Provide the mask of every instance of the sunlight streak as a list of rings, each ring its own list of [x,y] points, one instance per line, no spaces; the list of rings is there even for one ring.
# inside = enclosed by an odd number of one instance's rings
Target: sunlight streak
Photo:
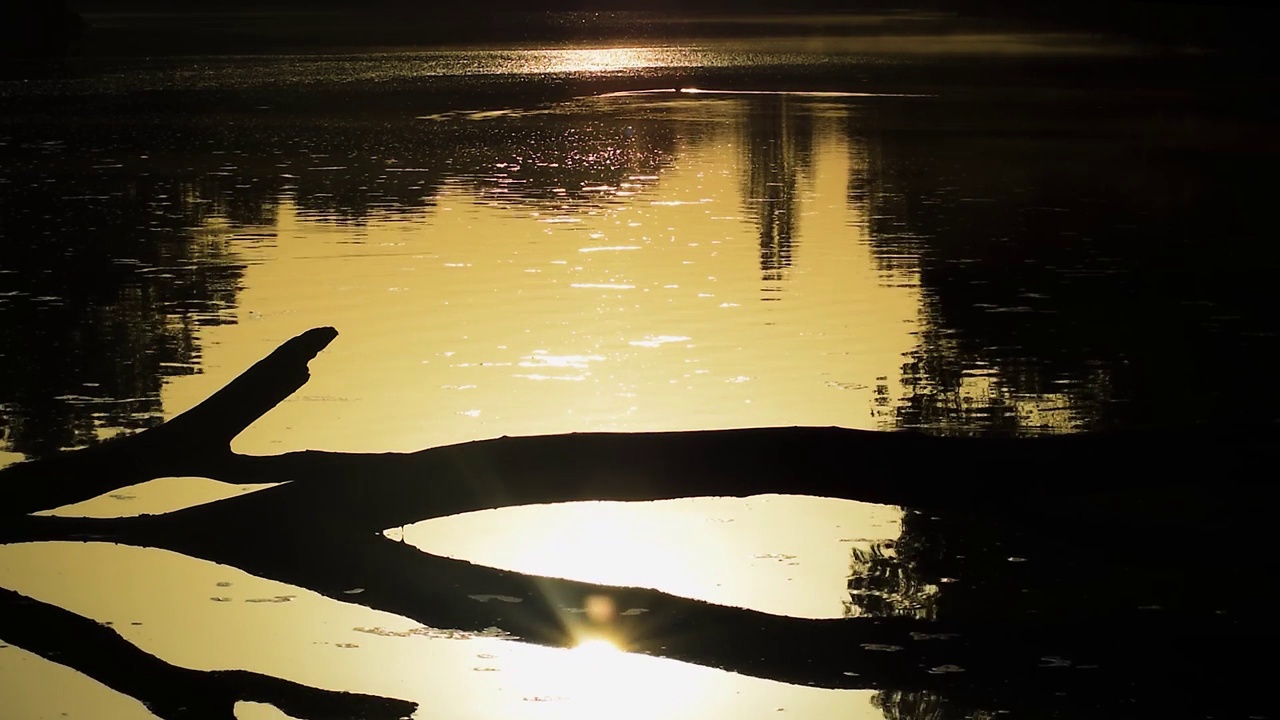
[[[632,48],[592,48],[548,50],[528,55],[530,66],[525,70],[533,72],[558,73],[588,73],[611,72],[670,66],[676,63],[675,52],[661,48]]]
[[[679,90],[681,94],[750,95],[769,95],[818,98],[852,98],[875,97],[902,97],[906,98],[929,97],[937,97],[933,95],[890,93],[875,93],[844,91],[794,91],[707,89],[692,87],[686,87]]]

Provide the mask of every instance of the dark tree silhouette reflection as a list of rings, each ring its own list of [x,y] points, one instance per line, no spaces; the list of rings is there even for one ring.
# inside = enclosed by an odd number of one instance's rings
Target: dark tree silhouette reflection
[[[886,690],[875,693],[871,702],[883,713],[886,720],[949,720],[962,717],[968,720],[991,720],[1001,715],[995,713],[969,710],[957,707],[943,696],[933,693],[910,691]]]
[[[761,279],[768,286],[784,280],[794,261],[796,228],[801,180],[811,171],[814,128],[808,108],[783,94],[750,100],[742,115],[744,127],[741,141],[746,169],[743,179],[742,196],[746,211],[754,218],[758,229]]]
[[[853,547],[851,557],[848,582],[849,598],[845,603],[845,617],[909,617],[927,620],[937,619],[936,600],[940,585],[927,581],[919,571],[916,561],[919,550],[912,546],[922,540],[918,534],[904,532],[901,540],[874,543],[869,548]]]
[[[1013,432],[1128,426],[1196,417],[1270,417],[1277,397],[1268,385],[1241,395],[1220,380],[1237,372],[1239,356],[1270,364],[1280,356],[1275,318],[1261,309],[1270,305],[1267,276],[1278,263],[1272,244],[1264,242],[1268,221],[1253,178],[1269,161],[1239,148],[1242,121],[1183,101],[1149,117],[1101,87],[1098,108],[1062,118],[1057,102],[994,102],[935,107],[927,115],[890,102],[869,107],[851,122],[851,131],[865,149],[850,184],[850,202],[867,213],[872,246],[887,272],[917,276],[923,303],[921,345],[904,365],[902,380],[912,391],[891,424],[959,432]],[[1163,117],[1186,113],[1187,122],[1172,126]]]
[[[1093,106],[1074,106],[1057,97],[933,105],[927,113],[908,103],[869,103],[849,119],[853,157],[848,202],[866,216],[872,250],[885,273],[919,285],[921,299],[919,342],[901,366],[904,397],[881,416],[887,428],[921,428],[953,435],[1023,435],[1047,431],[1275,418],[1276,388],[1246,380],[1280,358],[1270,279],[1278,265],[1266,207],[1254,178],[1270,166],[1275,154],[1251,143],[1262,127],[1260,115],[1198,102],[1194,90],[1134,100],[1118,81],[1088,90]],[[943,622],[1002,623],[1019,618],[1045,625],[1072,623],[1101,638],[1160,623],[1185,638],[1212,638],[1223,618],[1250,618],[1262,633],[1274,632],[1274,623],[1256,619],[1254,593],[1276,569],[1255,508],[1229,497],[1192,500],[1175,492],[1140,493],[1126,489],[1135,479],[1114,473],[1115,491],[1074,506],[1046,507],[1038,516],[976,519],[959,514],[908,511],[895,546],[852,550],[847,613],[856,616],[923,616]],[[881,691],[874,700],[888,718],[959,718],[998,708],[929,693]],[[1089,713],[1036,701],[1044,717],[1079,717]],[[1229,549],[1186,536],[1237,538]],[[1040,467],[1023,468],[1024,483],[1037,483]],[[983,472],[984,467],[957,467],[957,476]],[[1004,699],[1016,704],[1024,694],[1012,687]],[[1099,457],[1099,476],[1112,473]]]
[[[671,165],[679,138],[689,139],[690,128],[655,117],[626,117],[627,102],[621,98],[616,105],[602,105],[590,111],[499,118],[480,127],[450,127],[453,153],[445,161],[454,180],[487,204],[516,208],[536,207],[569,213],[594,210],[615,202],[622,202],[652,184],[656,175]]]
[[[136,429],[156,424],[161,418],[160,385],[165,376],[195,372],[200,355],[195,332],[199,326],[231,322],[240,270],[224,240],[206,240],[192,231],[219,207],[182,179],[112,175],[108,169],[94,175],[65,175],[47,169],[48,153],[42,150],[33,157],[8,157],[6,183],[0,186],[0,236],[5,246],[0,283],[0,403],[4,409],[6,442],[14,451],[39,457],[60,448],[91,443],[101,428]]]
[[[102,434],[150,427],[161,420],[160,390],[165,377],[199,372],[198,327],[233,322],[242,269],[235,250],[238,242],[273,242],[282,204],[288,201],[303,222],[354,226],[419,217],[431,210],[447,181],[482,200],[515,210],[589,211],[642,189],[671,159],[679,129],[658,120],[602,121],[573,114],[503,118],[483,123],[442,123],[399,117],[372,133],[367,123],[343,118],[287,122],[239,118],[216,126],[180,112],[126,129],[103,123],[13,123],[0,146],[0,241],[0,429],[6,449],[36,457],[95,441]]]

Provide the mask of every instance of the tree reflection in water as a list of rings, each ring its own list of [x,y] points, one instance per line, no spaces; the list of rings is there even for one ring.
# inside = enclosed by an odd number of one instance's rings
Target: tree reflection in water
[[[812,150],[814,130],[811,116],[812,108],[784,94],[751,99],[742,110],[743,134],[741,144],[746,168],[742,193],[744,207],[758,227],[761,279],[766,291],[777,291],[776,285],[785,278],[794,261],[796,226],[801,202],[802,180],[812,180]]]

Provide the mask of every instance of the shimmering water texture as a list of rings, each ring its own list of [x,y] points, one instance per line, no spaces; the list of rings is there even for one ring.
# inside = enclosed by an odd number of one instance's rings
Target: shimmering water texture
[[[1275,155],[1266,125],[1228,83],[1198,81],[1193,58],[1157,58],[1068,36],[976,40],[952,36],[927,52],[880,52],[872,39],[816,47],[797,38],[749,50],[719,42],[643,47],[517,49],[352,55],[112,60],[31,83],[1,81],[0,185],[0,455],[6,464],[157,425],[205,399],[283,341],[312,327],[335,326],[341,337],[310,363],[311,380],[234,440],[237,453],[410,451],[497,436],[805,425],[1009,437],[1267,415],[1278,391],[1260,371],[1277,360],[1271,297],[1276,259],[1263,177]],[[1002,518],[785,494],[505,507],[383,529],[383,540],[456,571],[449,558],[552,578],[658,590],[749,614],[758,627],[797,628],[788,672],[733,655],[696,662],[619,651],[588,632],[563,648],[524,643],[501,628],[428,627],[378,607],[359,578],[329,595],[144,543],[36,542],[0,545],[0,601],[72,639],[68,653],[123,640],[177,668],[250,671],[310,686],[416,701],[419,717],[855,718],[1142,717],[1184,709],[1204,717],[1266,716],[1261,671],[1241,658],[1270,634],[1270,544],[1246,497],[1231,494],[1129,495],[1100,515],[1084,503]],[[0,700],[5,718],[173,716],[27,651],[0,631]],[[854,482],[957,482],[983,475],[1036,484],[1054,473],[1031,457],[1012,468],[1000,455],[956,463],[869,451],[829,470]],[[118,490],[56,514],[92,517],[141,516],[219,500],[241,502],[260,486],[174,476]],[[803,648],[854,622],[869,629],[843,669],[808,659]],[[636,618],[653,609],[610,594],[572,606],[581,617]],[[475,583],[466,597],[496,614],[536,600]],[[1015,658],[1017,688],[965,663]],[[319,537],[297,567],[321,567],[333,557]],[[289,515],[243,519],[294,538]],[[237,718],[281,717],[268,704],[240,702]],[[433,587],[426,574],[401,579],[417,589]],[[241,522],[221,528],[233,547]]]

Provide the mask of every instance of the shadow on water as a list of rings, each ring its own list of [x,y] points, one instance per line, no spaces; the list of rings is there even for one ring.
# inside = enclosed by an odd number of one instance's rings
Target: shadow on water
[[[1256,117],[1212,102],[1202,89],[1172,101],[1145,94],[1139,103],[1119,81],[1091,91],[1100,111],[1077,96],[850,103],[841,130],[851,153],[847,203],[864,211],[869,242],[889,282],[915,282],[923,295],[918,345],[900,369],[907,399],[875,407],[885,429],[926,429],[952,435],[1014,436],[1070,429],[1102,430],[1177,422],[1274,419],[1277,388],[1265,376],[1278,357],[1271,278],[1277,265],[1262,176],[1274,159],[1274,146],[1260,139]],[[242,270],[235,244],[270,240],[283,201],[294,203],[303,222],[351,227],[431,216],[445,187],[457,187],[499,208],[586,212],[645,192],[662,172],[713,135],[704,123],[680,124],[642,105],[600,110],[584,122],[582,110],[452,121],[338,117],[304,123],[245,112],[217,124],[165,118],[143,131],[102,118],[70,126],[39,119],[5,123],[0,166],[0,405],[7,448],[37,458],[108,433],[158,424],[163,378],[199,368],[199,327],[233,321]],[[1268,491],[1231,457],[1198,460],[1195,477],[1179,477],[1181,446],[1146,445],[1156,462],[1111,465],[1101,453],[1075,467],[1120,490],[998,513],[979,507],[909,511],[899,540],[851,553],[847,620],[815,623],[635,592],[704,634],[684,644],[638,649],[802,684],[876,688],[886,718],[937,719],[1008,710],[1038,717],[1114,717],[1185,711],[1216,717],[1248,716],[1269,705],[1267,668],[1251,657],[1275,639]],[[723,119],[741,130],[741,205],[757,227],[761,289],[785,296],[785,280],[806,262],[794,240],[816,132],[811,102],[776,95],[729,105]],[[334,543],[323,567],[295,562],[305,552],[295,544],[264,550],[258,537],[208,539],[192,533],[236,520],[218,509],[179,535],[182,548],[333,594],[366,582],[370,567],[423,570],[530,599],[542,579],[498,573],[369,540],[352,550]],[[434,587],[402,580],[355,600],[427,621],[482,629],[495,622],[537,643],[566,642],[544,624],[555,609],[526,607],[527,614],[452,604]],[[1033,452],[891,456],[885,473],[945,485],[975,474],[1038,487],[1065,473]],[[51,622],[53,637],[84,631],[76,622],[3,592],[9,609]],[[185,517],[141,521],[136,540],[179,531]],[[281,490],[231,508],[301,497],[304,491]],[[1163,472],[1183,489],[1126,488],[1129,480],[1160,486]],[[602,588],[564,582],[564,593],[584,598]],[[867,677],[842,669],[856,652]],[[769,663],[751,652],[783,646]],[[437,602],[413,607],[405,596]]]

